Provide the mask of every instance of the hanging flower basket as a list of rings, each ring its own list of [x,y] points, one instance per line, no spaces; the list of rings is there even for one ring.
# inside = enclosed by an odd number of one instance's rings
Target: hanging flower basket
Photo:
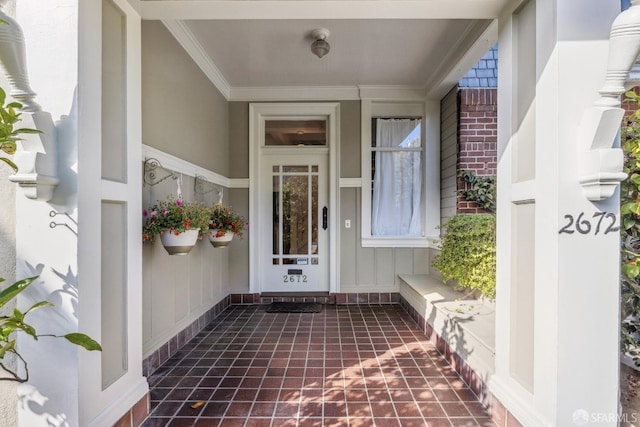
[[[199,237],[208,234],[210,209],[202,206],[195,202],[186,202],[180,198],[174,199],[169,197],[165,200],[156,202],[153,206],[143,211],[143,242],[153,242],[155,237],[159,234],[163,245],[169,254],[187,254],[196,243]]]
[[[214,247],[227,247],[234,237],[234,233],[232,231],[228,231],[218,229],[214,230],[211,230],[208,235],[209,240]]]
[[[209,220],[209,228],[211,231],[208,235],[210,241],[214,247],[226,247],[231,241],[235,235],[242,237],[245,228],[248,224],[243,216],[236,212],[231,207],[218,203],[211,208]]]
[[[160,235],[161,242],[166,251],[171,255],[187,255],[195,245],[198,239],[199,229],[190,229],[183,232],[173,232],[168,230]]]

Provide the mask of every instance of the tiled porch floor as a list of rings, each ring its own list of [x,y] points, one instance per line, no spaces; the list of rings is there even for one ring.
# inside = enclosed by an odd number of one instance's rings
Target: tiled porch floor
[[[449,427],[494,426],[479,401],[399,305],[323,306],[323,312],[314,314],[273,314],[265,312],[265,306],[231,306],[149,378],[151,389],[151,413],[142,426],[410,426]]]

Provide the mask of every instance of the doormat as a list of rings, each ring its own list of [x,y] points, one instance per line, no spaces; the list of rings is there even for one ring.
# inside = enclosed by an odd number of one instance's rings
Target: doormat
[[[273,302],[267,307],[266,312],[273,313],[319,313],[323,307],[320,303],[310,302]]]

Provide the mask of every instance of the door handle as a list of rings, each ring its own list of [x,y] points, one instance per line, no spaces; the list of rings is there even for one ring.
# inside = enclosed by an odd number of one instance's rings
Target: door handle
[[[322,222],[323,230],[326,230],[328,226],[328,210],[326,206],[322,208]]]

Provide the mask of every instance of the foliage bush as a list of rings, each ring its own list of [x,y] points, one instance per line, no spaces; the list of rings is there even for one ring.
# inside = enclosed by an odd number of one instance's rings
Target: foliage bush
[[[496,219],[495,215],[489,214],[473,214],[471,215],[457,215],[451,218],[445,225],[446,232],[441,239],[441,252],[433,261],[433,265],[442,275],[445,281],[456,280],[460,286],[472,290],[477,290],[489,298],[495,297],[496,270],[496,245],[495,241]]]
[[[624,154],[624,172],[628,174],[628,178],[621,183],[621,257],[621,316],[622,320],[621,331],[621,351],[632,356],[636,365],[640,365],[640,126],[638,122],[640,118],[640,109],[629,118],[627,125],[622,127],[621,138],[621,144]],[[627,99],[640,105],[640,96],[633,92],[627,92]]]
[[[496,178],[494,175],[486,176],[478,176],[469,171],[461,171],[459,174],[459,178],[465,183],[469,184],[468,188],[457,191],[461,197],[468,201],[474,202],[481,208],[491,212],[495,213],[496,209]]]

